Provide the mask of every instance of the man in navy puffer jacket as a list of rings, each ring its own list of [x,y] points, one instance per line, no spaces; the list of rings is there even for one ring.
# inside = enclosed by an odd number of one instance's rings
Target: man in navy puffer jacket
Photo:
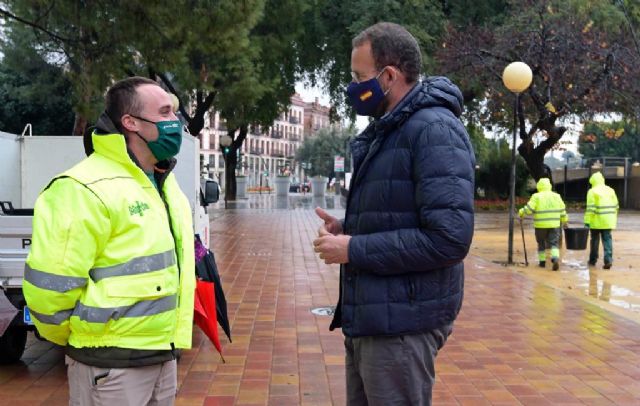
[[[341,263],[340,297],[330,329],[341,327],[345,336],[348,405],[430,405],[432,388],[435,380],[434,363],[437,352],[445,343],[462,304],[464,278],[463,261],[469,249],[473,233],[474,154],[465,128],[459,119],[462,109],[462,95],[457,87],[444,77],[430,77],[420,82],[421,55],[417,40],[400,25],[388,23],[379,23],[366,29],[354,39],[351,61],[353,80],[346,91],[357,114],[371,116],[375,119],[351,144],[354,168],[345,219],[338,220],[319,208],[315,210],[323,222],[313,248],[327,264]]]

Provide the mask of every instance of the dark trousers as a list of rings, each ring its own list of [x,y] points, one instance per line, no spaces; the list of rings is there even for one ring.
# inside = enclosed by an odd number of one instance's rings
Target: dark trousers
[[[590,247],[589,262],[593,264],[597,262],[598,257],[600,237],[602,237],[602,242],[604,253],[604,260],[605,264],[612,264],[612,234],[610,229],[604,230],[594,229],[590,229],[591,238]]]
[[[435,359],[439,349],[443,347],[452,330],[452,324],[425,333],[397,336],[355,337],[355,338],[345,337],[347,402],[347,406],[416,406],[431,405],[432,389],[435,382]]]
[[[545,250],[550,249],[552,259],[558,259],[559,255],[559,244],[561,229],[559,228],[535,228],[535,235],[538,247],[538,259],[541,263],[546,260],[545,255]]]

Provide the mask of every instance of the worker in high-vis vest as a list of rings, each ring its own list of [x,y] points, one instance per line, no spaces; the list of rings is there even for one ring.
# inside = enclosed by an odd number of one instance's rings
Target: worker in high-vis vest
[[[552,191],[552,186],[549,178],[540,178],[537,184],[537,188],[538,192],[533,194],[528,202],[524,207],[520,209],[518,213],[521,219],[526,215],[533,215],[536,241],[538,246],[538,254],[539,266],[544,268],[546,264],[546,249],[550,249],[551,256],[552,268],[556,272],[559,268],[559,245],[561,229],[561,225],[567,226],[568,218],[564,203],[560,195]]]
[[[612,235],[611,230],[615,229],[617,224],[617,215],[619,207],[618,200],[615,191],[610,187],[605,184],[605,180],[603,176],[600,172],[596,172],[591,176],[589,180],[591,187],[587,194],[586,210],[584,217],[584,222],[585,226],[590,228],[591,239],[588,264],[595,267],[598,257],[600,237],[602,238],[602,242],[604,253],[604,269],[610,269],[613,262],[613,252]]]
[[[117,82],[106,94],[106,107],[89,139],[85,139],[85,148],[90,155],[80,163],[53,179],[40,194],[35,205],[32,246],[27,260],[23,290],[38,333],[47,340],[65,347],[71,405],[174,405],[177,386],[176,351],[191,347],[195,283],[194,262],[194,238],[189,201],[180,189],[172,172],[182,140],[182,124],[175,116],[172,98],[157,83],[146,78],[134,77]]]

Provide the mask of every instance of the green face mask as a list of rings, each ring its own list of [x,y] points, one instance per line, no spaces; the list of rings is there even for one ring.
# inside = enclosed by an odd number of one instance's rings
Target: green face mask
[[[131,115],[134,117],[139,119],[156,125],[158,132],[158,139],[154,141],[148,141],[138,133],[136,132],[137,135],[145,141],[154,156],[159,162],[175,156],[179,153],[182,139],[182,123],[178,120],[161,121],[155,122],[139,117]]]

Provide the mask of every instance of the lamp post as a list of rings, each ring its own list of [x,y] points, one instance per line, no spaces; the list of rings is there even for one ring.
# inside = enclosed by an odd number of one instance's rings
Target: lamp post
[[[229,176],[227,164],[227,156],[230,150],[229,146],[230,147],[232,143],[232,138],[228,135],[225,134],[219,137],[219,143],[221,147],[223,154],[223,158],[225,162],[225,196],[224,201],[225,205],[225,209],[227,208],[228,194],[228,187],[230,183],[228,180]]]
[[[532,72],[530,68],[526,63],[520,62],[513,62],[504,69],[502,77],[505,87],[515,94],[514,109],[514,122],[511,157],[511,167],[509,184],[510,188],[509,203],[509,224],[508,247],[508,264],[513,264],[513,244],[514,224],[515,202],[516,164],[516,146],[518,122],[518,117],[517,117],[520,94],[526,90],[530,85],[532,81]]]

